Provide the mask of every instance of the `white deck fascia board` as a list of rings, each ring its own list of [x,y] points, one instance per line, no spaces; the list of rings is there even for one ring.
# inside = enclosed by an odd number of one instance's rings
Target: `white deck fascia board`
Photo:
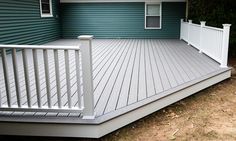
[[[117,117],[100,124],[96,125],[76,124],[63,124],[57,123],[59,124],[49,123],[28,123],[6,122],[0,122],[0,135],[16,135],[39,136],[46,136],[69,137],[83,137],[98,138],[103,136],[124,126],[144,117],[169,105],[189,96],[206,88],[213,85],[218,83],[230,77],[231,75],[231,68],[224,71],[201,81],[183,89],[175,92],[162,98],[158,100],[145,105],[139,108]]]
[[[60,3],[106,3],[115,2],[113,3],[118,2],[186,2],[186,0],[60,0]]]

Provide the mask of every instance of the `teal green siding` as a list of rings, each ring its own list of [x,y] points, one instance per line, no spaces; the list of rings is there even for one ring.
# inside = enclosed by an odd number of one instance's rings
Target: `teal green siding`
[[[59,1],[57,0],[53,0],[53,13],[54,17],[45,18],[41,18],[39,0],[0,0],[0,44],[41,44],[61,38],[61,34],[60,21],[58,16],[59,12]]]
[[[64,38],[75,38],[79,35],[86,34],[90,34],[95,35],[96,38],[179,38],[180,30],[180,19],[184,17],[185,13],[185,3],[162,3],[162,29],[151,30],[149,29],[144,29],[145,3],[81,3],[72,3],[70,4],[61,4],[62,24],[62,34]]]

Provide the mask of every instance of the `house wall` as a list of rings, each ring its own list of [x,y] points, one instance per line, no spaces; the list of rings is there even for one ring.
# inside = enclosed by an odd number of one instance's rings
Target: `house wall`
[[[0,44],[41,44],[55,40],[61,37],[61,33],[59,16],[57,16],[59,13],[59,1],[57,0],[52,0],[53,2],[53,17],[45,18],[41,18],[39,0],[0,0]]]
[[[144,29],[145,21],[145,3],[61,3],[62,27],[62,36],[65,38],[75,38],[79,35],[84,34],[90,34],[95,35],[96,38],[179,38],[180,34],[180,19],[185,17],[185,3],[181,2],[168,2],[170,3],[162,2],[162,29],[151,30],[149,29]]]

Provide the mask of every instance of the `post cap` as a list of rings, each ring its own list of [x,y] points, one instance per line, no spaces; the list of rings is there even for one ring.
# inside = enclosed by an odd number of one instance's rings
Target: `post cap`
[[[206,25],[206,21],[200,21],[201,26],[205,26]]]
[[[232,25],[230,24],[223,24],[223,27],[230,27]]]
[[[94,36],[92,35],[82,35],[78,36],[78,39],[83,40],[89,40],[93,39]]]

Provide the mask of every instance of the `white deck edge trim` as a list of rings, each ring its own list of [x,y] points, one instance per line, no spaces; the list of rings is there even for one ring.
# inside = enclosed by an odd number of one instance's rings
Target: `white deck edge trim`
[[[186,0],[60,0],[60,3],[99,3],[114,2],[186,2]]]
[[[115,118],[101,124],[96,125],[76,124],[70,124],[38,123],[28,123],[6,122],[0,122],[0,135],[16,135],[39,136],[47,136],[70,137],[83,137],[98,138],[103,136],[124,126],[144,117],[169,105],[189,96],[206,88],[222,81],[230,77],[231,75],[231,70],[229,69],[225,71],[202,81],[198,83],[193,84],[193,85],[173,93],[154,102],[148,104]]]

